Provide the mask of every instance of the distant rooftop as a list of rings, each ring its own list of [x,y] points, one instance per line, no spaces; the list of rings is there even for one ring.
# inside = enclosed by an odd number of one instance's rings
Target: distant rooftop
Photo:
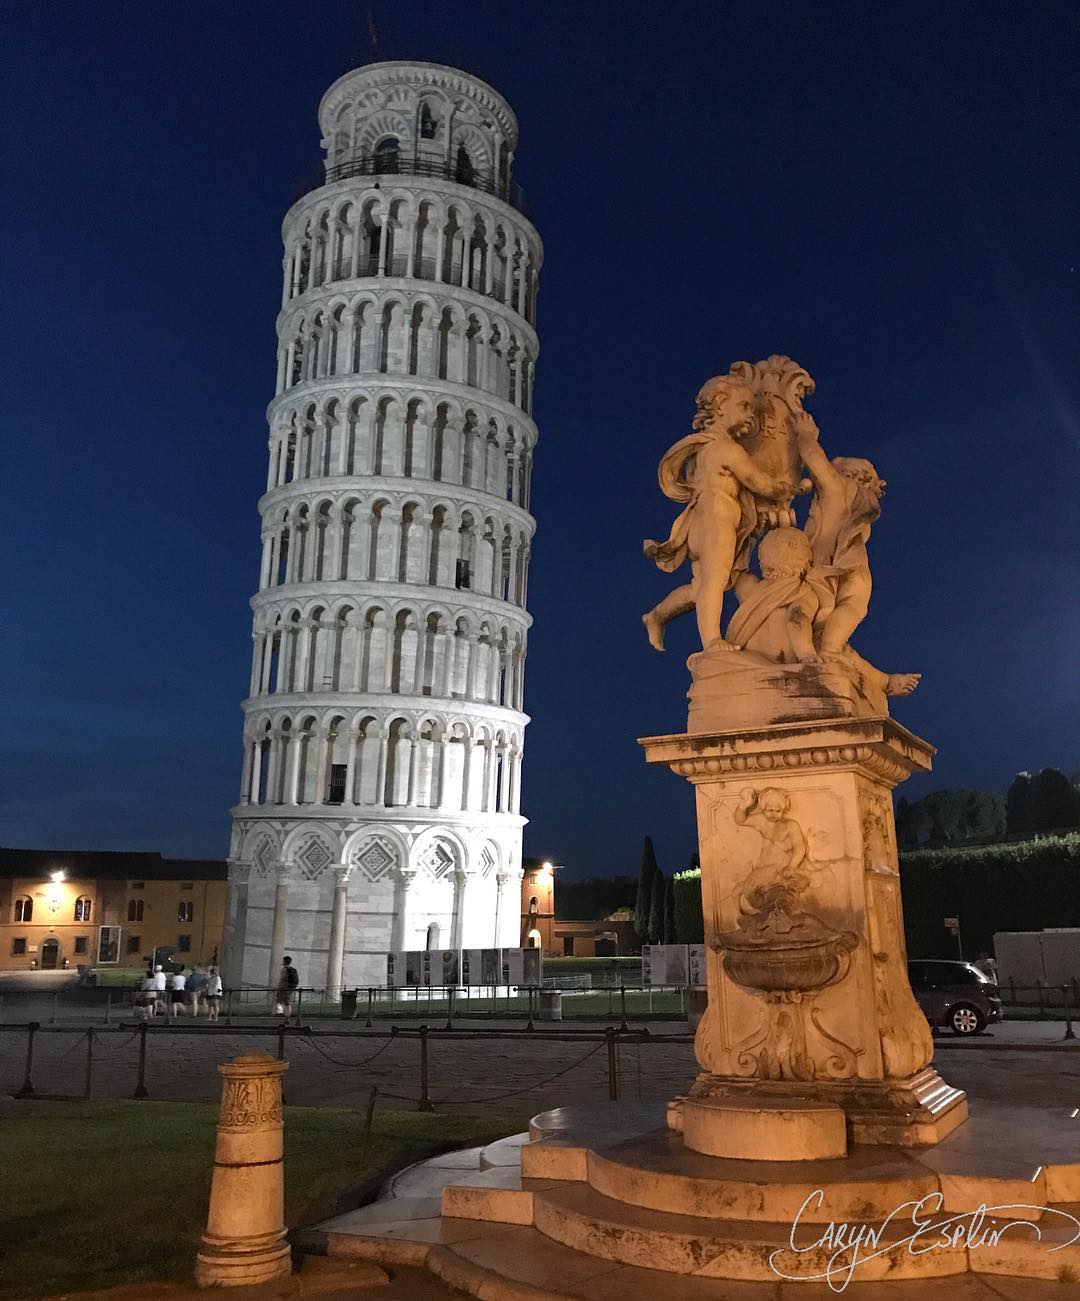
[[[71,877],[83,878],[170,880],[226,880],[228,866],[224,860],[178,859],[165,858],[159,852],[143,851],[78,850],[49,850],[0,847],[0,877],[12,878],[38,875],[45,876],[50,872],[62,869]]]

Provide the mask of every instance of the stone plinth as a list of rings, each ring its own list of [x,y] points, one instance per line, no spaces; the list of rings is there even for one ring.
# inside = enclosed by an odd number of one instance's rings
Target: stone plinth
[[[931,1032],[908,984],[891,790],[912,772],[929,769],[933,748],[887,717],[804,720],[755,728],[644,738],[648,762],[663,765],[695,784],[710,1002],[696,1032],[696,1052],[702,1071],[687,1094],[688,1099],[749,1099],[774,1106],[798,1099],[841,1106],[847,1117],[849,1138],[856,1143],[932,1145],[967,1117],[965,1096],[945,1084],[931,1067]],[[670,1110],[672,1127],[683,1125],[681,1099]]]
[[[281,1078],[288,1065],[261,1052],[241,1056],[218,1067],[224,1078],[207,1227],[197,1258],[196,1281],[200,1287],[249,1285],[271,1281],[291,1272],[290,1248],[285,1235],[283,1195],[283,1131]]]
[[[684,1099],[680,1109],[683,1140],[687,1147],[704,1154],[732,1159],[793,1161],[833,1159],[845,1156],[847,1148],[845,1114],[838,1105],[799,1099],[776,1102],[749,1097],[706,1098]]]

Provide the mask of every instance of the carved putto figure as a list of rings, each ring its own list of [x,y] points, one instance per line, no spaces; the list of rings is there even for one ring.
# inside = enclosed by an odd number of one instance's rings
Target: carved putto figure
[[[801,402],[815,388],[808,374],[787,357],[775,356],[755,364],[736,362],[728,375],[714,377],[700,389],[692,433],[673,445],[660,461],[659,480],[664,494],[686,504],[665,542],[645,541],[644,552],[668,573],[689,559],[692,577],[642,617],[651,645],[662,651],[665,624],[695,608],[704,655],[690,661],[696,678],[728,678],[746,671],[780,665],[793,676],[814,672],[827,685],[842,676],[863,711],[887,712],[884,697],[909,694],[918,685],[919,674],[882,672],[861,657],[849,641],[867,613],[872,587],[867,548],[871,527],[878,517],[885,484],[869,461],[850,457],[829,458],[821,447],[819,428]],[[796,496],[814,489],[805,527],[800,529],[792,503]],[[733,588],[739,605],[722,630],[724,593]],[[805,685],[806,696],[820,698],[820,690]],[[751,568],[755,545],[759,574]]]
[[[672,572],[689,559],[692,581],[676,589],[643,618],[651,643],[659,650],[663,650],[663,628],[668,621],[695,608],[703,647],[722,642],[720,627],[724,593],[746,567],[751,537],[762,521],[793,523],[789,508],[796,486],[760,467],[739,442],[754,429],[754,392],[747,382],[734,374],[710,379],[698,393],[692,433],[675,444],[661,460],[658,474],[661,490],[673,500],[687,503],[665,542],[645,541],[644,551],[664,572]]]

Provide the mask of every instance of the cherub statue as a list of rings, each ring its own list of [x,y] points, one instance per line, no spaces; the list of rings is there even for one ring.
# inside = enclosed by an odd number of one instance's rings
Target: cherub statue
[[[794,523],[790,503],[796,486],[760,470],[739,442],[753,429],[753,390],[739,377],[731,374],[710,378],[697,395],[693,432],[672,446],[659,463],[659,487],[669,499],[687,503],[664,543],[646,539],[643,552],[667,573],[690,559],[692,580],[676,589],[642,618],[651,644],[662,652],[664,628],[668,621],[695,608],[702,647],[727,646],[720,633],[724,593],[746,567],[750,540],[758,527]]]
[[[755,911],[761,907],[767,890],[780,888],[796,896],[808,888],[810,877],[802,870],[807,859],[807,841],[799,824],[789,816],[790,798],[778,788],[767,788],[759,792],[751,788],[743,791],[733,812],[735,824],[756,829],[762,838],[762,846],[756,863],[739,888],[740,911]]]
[[[748,571],[739,576],[734,587],[740,603],[728,624],[726,639],[731,646],[760,654],[773,662],[788,663],[821,662],[813,638],[813,622],[823,601],[831,601],[831,593],[825,581],[812,570],[813,559],[810,539],[798,528],[783,527],[768,532],[758,543],[758,561],[761,572],[760,578]]]
[[[850,647],[849,638],[867,614],[872,587],[867,548],[872,525],[880,516],[880,504],[886,485],[868,460],[838,456],[830,461],[820,446],[818,425],[806,411],[798,411],[788,420],[804,463],[814,483],[815,493],[806,527],[816,570],[828,574],[833,600],[822,600],[814,619],[817,648],[822,657],[844,657],[869,675],[884,679],[882,685],[887,696],[907,695],[917,687],[920,674],[884,674],[871,666]]]

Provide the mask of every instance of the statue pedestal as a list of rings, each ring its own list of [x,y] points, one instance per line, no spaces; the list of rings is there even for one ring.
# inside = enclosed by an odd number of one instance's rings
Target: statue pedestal
[[[791,1114],[799,1103],[837,1106],[845,1113],[848,1139],[858,1144],[934,1145],[968,1117],[965,1094],[946,1085],[930,1066],[933,1050],[931,1032],[908,983],[891,790],[912,772],[929,769],[933,748],[886,716],[809,719],[756,728],[654,737],[642,740],[648,762],[665,766],[695,784],[707,956],[708,1007],[696,1031],[696,1054],[702,1070],[687,1094],[668,1107],[671,1128],[684,1129],[687,1103],[759,1104],[765,1127],[769,1108],[775,1109],[774,1142],[762,1143],[790,1160]],[[803,1159],[816,1156],[810,1139]]]

